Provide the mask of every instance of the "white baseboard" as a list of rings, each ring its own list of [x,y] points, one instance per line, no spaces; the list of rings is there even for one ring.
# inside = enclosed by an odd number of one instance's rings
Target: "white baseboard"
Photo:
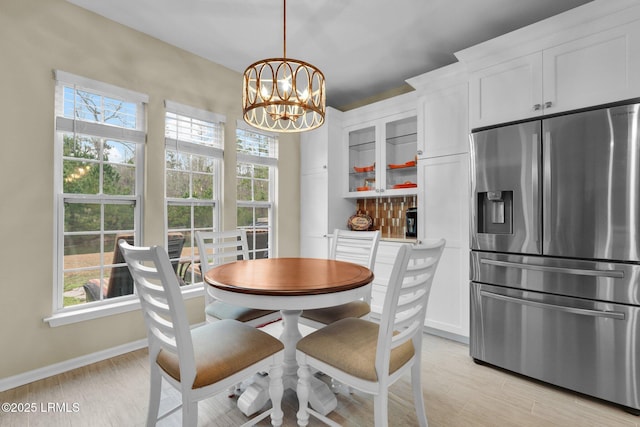
[[[127,353],[136,350],[147,347],[148,343],[147,338],[140,340],[75,358],[51,365],[47,366],[6,378],[0,379],[0,392],[4,391],[55,375],[84,366]]]

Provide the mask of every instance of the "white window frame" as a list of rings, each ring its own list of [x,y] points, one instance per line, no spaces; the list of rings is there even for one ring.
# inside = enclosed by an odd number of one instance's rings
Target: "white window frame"
[[[95,80],[54,69],[54,78],[56,82],[56,112],[54,143],[54,226],[53,293],[52,316],[43,319],[52,326],[57,326],[132,310],[139,308],[139,302],[136,294],[63,308],[64,278],[64,202],[79,203],[85,202],[106,203],[134,203],[134,231],[136,242],[140,242],[142,237],[142,220],[143,215],[142,192],[144,185],[144,145],[146,141],[146,127],[145,110],[149,100],[147,95]],[[136,155],[135,187],[133,195],[114,196],[101,194],[92,195],[63,193],[63,145],[61,140],[62,134],[70,132],[76,134],[84,134],[92,136],[126,141],[135,144]],[[137,104],[136,113],[136,129],[132,129],[88,121],[65,118],[63,105],[64,87],[81,88],[89,92]],[[111,249],[101,248],[102,253],[106,255]],[[100,233],[104,232],[101,225]]]
[[[212,227],[199,228],[194,225],[194,215],[191,215],[191,221],[189,229],[180,230],[190,232],[190,241],[185,243],[191,245],[192,255],[188,258],[181,258],[179,262],[190,262],[194,264],[199,261],[193,252],[198,248],[194,234],[198,231],[216,231],[220,229],[221,219],[221,210],[220,205],[224,164],[223,158],[224,152],[224,124],[226,120],[225,116],[168,100],[165,100],[165,127],[168,112],[189,118],[207,122],[214,126],[219,126],[220,135],[214,145],[206,145],[190,140],[187,135],[182,139],[178,130],[175,139],[165,135],[165,194],[164,213],[165,235],[170,232],[168,225],[168,208],[169,204],[187,206],[192,209],[197,206],[212,206],[214,215]],[[208,157],[214,159],[214,185],[213,190],[214,194],[212,200],[189,198],[171,198],[166,196],[167,175],[166,162],[166,154],[167,150]],[[203,289],[203,282],[199,281],[182,287],[183,293],[195,289]]]
[[[269,232],[268,243],[268,258],[274,257],[275,237],[276,233],[274,209],[275,205],[276,189],[276,183],[278,168],[278,134],[253,128],[241,120],[238,120],[235,128],[264,135],[275,139],[273,150],[270,156],[265,156],[253,155],[236,151],[236,163],[246,163],[269,167],[269,201],[252,201],[236,200],[237,208],[243,207],[248,208],[266,208],[268,211],[268,228]],[[249,245],[254,248],[250,251],[250,255],[253,257],[256,251],[255,246]],[[236,172],[236,186],[238,177]],[[238,138],[236,130],[236,142]]]

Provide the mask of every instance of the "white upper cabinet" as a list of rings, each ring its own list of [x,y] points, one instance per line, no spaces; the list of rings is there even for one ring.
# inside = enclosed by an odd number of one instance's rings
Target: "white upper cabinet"
[[[473,74],[470,80],[469,106],[472,128],[533,117],[542,113],[542,57],[540,53],[535,53],[487,68]]]
[[[301,153],[300,174],[305,175],[325,171],[328,169],[329,155],[329,128],[332,124],[327,123],[330,119],[330,114],[327,114],[327,119],[323,127],[307,132],[301,134],[301,145],[300,147]]]
[[[468,137],[468,75],[463,64],[455,63],[407,80],[409,84],[415,88],[419,95],[418,100],[418,133],[420,137],[418,141],[418,158],[427,158],[469,152]]]
[[[625,26],[602,32],[551,48],[543,51],[542,59],[543,73],[543,106],[545,114],[558,112],[627,99],[640,96],[640,20]]]
[[[469,147],[468,140],[468,86],[466,81],[429,94],[423,98],[420,106],[423,112],[422,116],[424,120],[424,138],[418,148],[419,153],[421,158],[426,158],[468,152]]]
[[[353,198],[412,195],[417,194],[417,169],[416,165],[418,136],[418,128],[414,94],[407,94],[345,113],[350,124],[344,128],[344,153],[343,174],[345,178],[343,186],[345,197]]]
[[[469,102],[470,128],[477,128],[634,98],[640,95],[640,7],[637,2],[622,0],[618,2],[596,1],[455,54],[471,68],[469,83]],[[521,56],[513,58],[513,52],[520,52]]]

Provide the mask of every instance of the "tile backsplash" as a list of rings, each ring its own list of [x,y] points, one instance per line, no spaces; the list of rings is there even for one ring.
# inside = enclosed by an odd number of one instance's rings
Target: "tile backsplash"
[[[372,229],[376,230],[380,230],[382,239],[406,239],[406,212],[408,208],[417,207],[417,196],[403,196],[401,197],[386,197],[362,199],[357,199],[357,212],[363,213],[369,215],[373,221]]]

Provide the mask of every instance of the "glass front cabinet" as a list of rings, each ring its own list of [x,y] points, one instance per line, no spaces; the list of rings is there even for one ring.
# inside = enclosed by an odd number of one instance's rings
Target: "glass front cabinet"
[[[348,149],[346,170],[347,182],[346,197],[354,197],[358,198],[369,197],[412,195],[417,194],[417,117],[414,113],[389,116],[382,119],[350,127],[345,130],[346,145]]]

